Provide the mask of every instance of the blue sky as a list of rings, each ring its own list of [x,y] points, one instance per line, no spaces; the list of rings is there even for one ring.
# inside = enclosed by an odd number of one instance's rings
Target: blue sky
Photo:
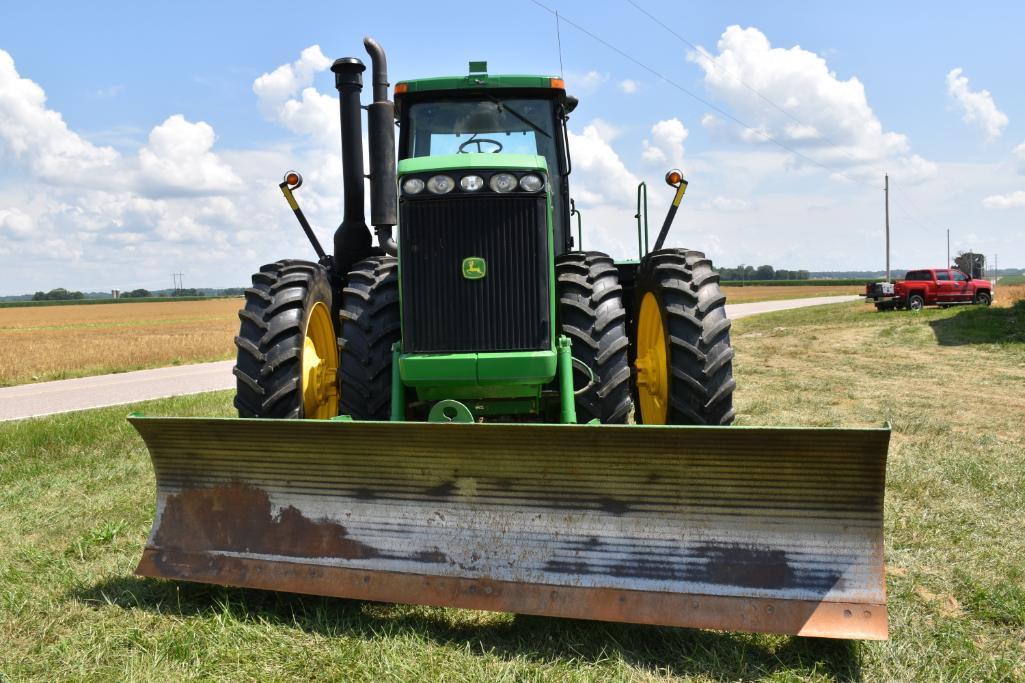
[[[685,39],[708,51],[701,56],[627,2],[551,2],[543,3],[707,101],[699,102],[564,22],[560,29],[567,87],[582,100],[570,123],[577,170],[570,184],[584,213],[586,246],[631,256],[634,183],[644,178],[651,186],[651,215],[660,216],[668,199],[657,180],[670,165],[682,165],[692,184],[675,233],[677,243],[707,250],[719,264],[768,263],[787,268],[853,269],[882,268],[882,172],[891,172],[893,263],[901,267],[940,265],[945,255],[945,228],[951,228],[952,248],[999,252],[1001,265],[1025,266],[1025,98],[1019,69],[1025,62],[1025,4],[1001,3],[973,6],[920,3],[700,3],[668,6],[635,0]],[[297,3],[290,14],[277,3],[181,3],[159,7],[125,3],[6,6],[0,38],[0,295],[56,287],[100,289],[168,286],[171,272],[186,272],[186,285],[234,286],[264,261],[310,253],[275,185],[283,170],[295,166],[308,176],[300,198],[324,237],[340,217],[334,91],[323,61],[362,53],[361,36],[374,35],[387,50],[393,79],[464,73],[468,59],[487,59],[492,73],[560,73],[554,17],[533,2],[480,4],[437,3]],[[720,111],[743,121],[760,132],[742,129]],[[768,135],[803,156],[767,142]]]

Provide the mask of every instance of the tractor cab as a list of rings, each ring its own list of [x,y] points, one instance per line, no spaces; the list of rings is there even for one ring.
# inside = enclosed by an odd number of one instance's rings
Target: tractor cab
[[[568,178],[571,167],[565,122],[578,101],[568,96],[562,79],[545,76],[511,75],[488,75],[485,62],[471,62],[469,75],[462,77],[439,77],[400,82],[395,87],[396,116],[400,131],[398,150],[399,166],[425,168],[440,161],[446,167],[531,164],[526,157],[543,158],[543,188],[550,190],[555,256],[573,249],[569,225],[570,216]],[[424,187],[428,192],[437,189],[459,193],[487,192],[494,188],[454,178],[452,189]],[[532,179],[517,178],[516,184],[508,188],[495,181],[501,192],[530,191]],[[419,187],[419,182],[412,180],[408,189],[402,187],[402,195]],[[419,160],[419,164],[401,164],[405,160]]]

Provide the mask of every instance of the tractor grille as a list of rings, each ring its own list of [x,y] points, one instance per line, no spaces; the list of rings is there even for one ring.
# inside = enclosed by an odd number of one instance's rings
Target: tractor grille
[[[541,350],[550,348],[550,314],[546,204],[543,196],[464,196],[428,198],[402,200],[400,217],[401,285],[404,353],[442,353]],[[467,257],[482,257],[486,263],[486,276],[471,281],[462,276],[462,262]]]

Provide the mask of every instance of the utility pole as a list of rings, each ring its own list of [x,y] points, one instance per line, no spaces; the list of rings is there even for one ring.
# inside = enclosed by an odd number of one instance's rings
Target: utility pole
[[[993,272],[994,272],[992,284],[992,294],[995,301],[997,282],[999,278],[998,260],[998,254],[994,252],[994,267]]]
[[[891,280],[890,267],[890,237],[889,214],[889,191],[888,174],[884,175],[885,209],[885,227],[886,249],[886,281],[888,284]]]
[[[950,258],[950,231],[949,229],[946,230],[947,246],[946,268],[949,268],[951,263]]]

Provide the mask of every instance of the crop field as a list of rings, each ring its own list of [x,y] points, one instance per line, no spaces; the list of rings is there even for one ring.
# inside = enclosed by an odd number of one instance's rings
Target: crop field
[[[143,579],[132,576],[153,516],[153,478],[144,446],[122,417],[134,407],[156,415],[231,415],[229,391],[0,425],[0,680],[529,680],[590,681],[627,680],[1025,680],[1025,536],[1021,528],[1025,503],[1025,392],[1025,306],[880,313],[860,302],[749,317],[735,323],[737,403],[740,424],[857,426],[892,422],[885,527],[891,641],[877,644],[613,624],[319,598]]]
[[[834,296],[856,294],[864,294],[864,285],[817,285],[795,286],[766,285],[738,286],[724,285],[722,289],[727,298],[727,303],[745,303],[761,301],[781,300],[828,296]]]
[[[237,310],[242,306],[242,299],[225,298],[187,301],[48,306],[21,306],[0,308],[0,386],[5,386],[173,365],[228,359],[235,355],[233,339],[238,330]],[[729,301],[735,303],[858,293],[856,286],[750,286],[723,288]]]
[[[194,301],[0,308],[0,386],[108,373],[152,367],[226,359],[234,355],[233,337],[238,331],[237,311],[241,305],[241,299],[226,298]]]

